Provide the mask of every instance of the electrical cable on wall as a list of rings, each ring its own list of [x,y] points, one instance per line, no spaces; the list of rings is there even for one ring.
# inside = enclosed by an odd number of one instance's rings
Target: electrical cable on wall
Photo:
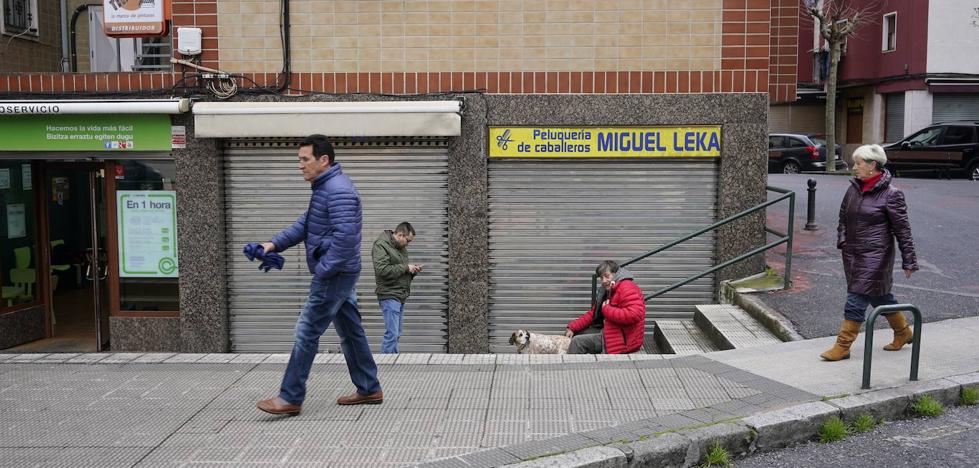
[[[199,65],[199,57],[198,52],[190,56],[190,60],[171,58],[171,63],[184,65],[202,72],[191,76],[205,81],[204,87],[207,91],[220,99],[228,99],[239,93],[260,94],[270,93],[279,94],[290,89],[291,75],[289,0],[280,0],[280,38],[282,46],[282,70],[279,75],[274,86],[262,86],[242,74],[232,74]],[[250,82],[256,86],[240,88],[235,80],[239,78]],[[182,81],[186,79],[188,75],[184,74]]]
[[[171,63],[178,64],[193,68],[202,72],[197,74],[198,78],[205,80],[205,88],[212,94],[221,99],[227,99],[233,97],[238,91],[238,87],[233,76],[223,71],[202,66],[186,60],[171,58]]]

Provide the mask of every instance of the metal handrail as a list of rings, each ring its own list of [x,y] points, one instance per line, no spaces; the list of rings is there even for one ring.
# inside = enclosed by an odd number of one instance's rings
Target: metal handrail
[[[918,368],[920,353],[920,345],[923,321],[921,312],[917,307],[911,304],[895,304],[882,306],[875,308],[866,322],[865,336],[865,343],[863,367],[863,376],[861,389],[870,389],[870,380],[872,360],[873,342],[874,329],[873,325],[878,315],[889,312],[903,313],[904,310],[910,310],[914,316],[913,325],[912,350],[910,376],[911,381],[918,381]]]
[[[645,301],[661,295],[743,260],[785,243],[787,247],[784,278],[784,286],[787,290],[791,284],[791,270],[792,242],[794,227],[795,192],[790,190],[766,185],[766,190],[783,194],[778,197],[760,204],[714,223],[690,234],[676,239],[662,246],[621,263],[620,267],[625,267],[691,239],[740,219],[746,216],[787,199],[789,200],[789,209],[787,233],[782,233],[765,225],[765,231],[780,237],[776,241],[772,242],[731,259],[645,296]],[[592,305],[597,304],[597,274],[592,274]]]

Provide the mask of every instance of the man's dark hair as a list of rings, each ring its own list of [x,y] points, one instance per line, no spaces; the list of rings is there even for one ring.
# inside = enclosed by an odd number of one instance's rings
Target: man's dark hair
[[[325,135],[317,134],[313,134],[303,139],[300,144],[299,147],[311,146],[313,156],[318,159],[323,155],[327,155],[330,164],[333,164],[335,157],[335,152],[333,147]]]
[[[600,277],[605,275],[606,273],[610,273],[615,274],[619,269],[619,265],[614,261],[610,260],[606,260],[601,262],[596,269],[596,275]]]
[[[410,223],[406,222],[402,222],[398,224],[394,231],[396,233],[400,233],[404,235],[408,235],[415,236],[416,234],[414,229]]]

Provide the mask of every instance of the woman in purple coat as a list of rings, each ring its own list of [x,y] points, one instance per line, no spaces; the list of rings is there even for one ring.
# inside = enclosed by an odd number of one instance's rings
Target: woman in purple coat
[[[844,308],[844,320],[834,346],[820,355],[824,360],[833,361],[850,358],[849,348],[859,333],[867,306],[878,306],[897,303],[891,292],[893,270],[895,258],[895,238],[902,255],[902,269],[908,279],[918,269],[905,200],[903,193],[891,185],[891,174],[883,168],[887,161],[883,148],[878,145],[864,145],[854,151],[853,179],[842,201],[839,217],[837,248],[841,249],[847,285],[847,299]],[[890,351],[899,350],[912,339],[913,333],[902,312],[885,315],[894,332],[894,340],[883,348]]]

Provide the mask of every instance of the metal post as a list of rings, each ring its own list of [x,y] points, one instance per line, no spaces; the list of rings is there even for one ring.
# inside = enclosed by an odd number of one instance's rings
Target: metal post
[[[98,222],[99,218],[97,194],[97,174],[94,170],[89,172],[89,195],[91,232],[90,230],[92,256],[90,265],[92,269],[93,303],[95,313],[96,333],[96,351],[103,351],[103,342],[101,320],[101,307],[105,306],[101,300],[101,291],[103,287],[101,283],[101,277],[100,273],[102,260],[99,255],[100,251],[99,246],[100,235]]]
[[[784,279],[784,289],[791,289],[791,266],[793,245],[794,229],[794,218],[795,196],[795,192],[789,192],[789,205],[788,220],[786,249]]]
[[[807,211],[807,221],[804,230],[816,230],[818,227],[814,220],[815,216],[815,201],[817,180],[810,178],[807,182],[808,188]]]
[[[865,331],[865,343],[863,369],[863,376],[861,389],[870,389],[870,380],[872,361],[874,327],[873,325],[879,314],[890,312],[903,313],[904,310],[910,310],[913,315],[913,326],[912,351],[910,377],[910,381],[917,381],[920,355],[920,347],[922,328],[922,315],[919,309],[915,306],[911,304],[896,304],[876,307],[866,322]]]

